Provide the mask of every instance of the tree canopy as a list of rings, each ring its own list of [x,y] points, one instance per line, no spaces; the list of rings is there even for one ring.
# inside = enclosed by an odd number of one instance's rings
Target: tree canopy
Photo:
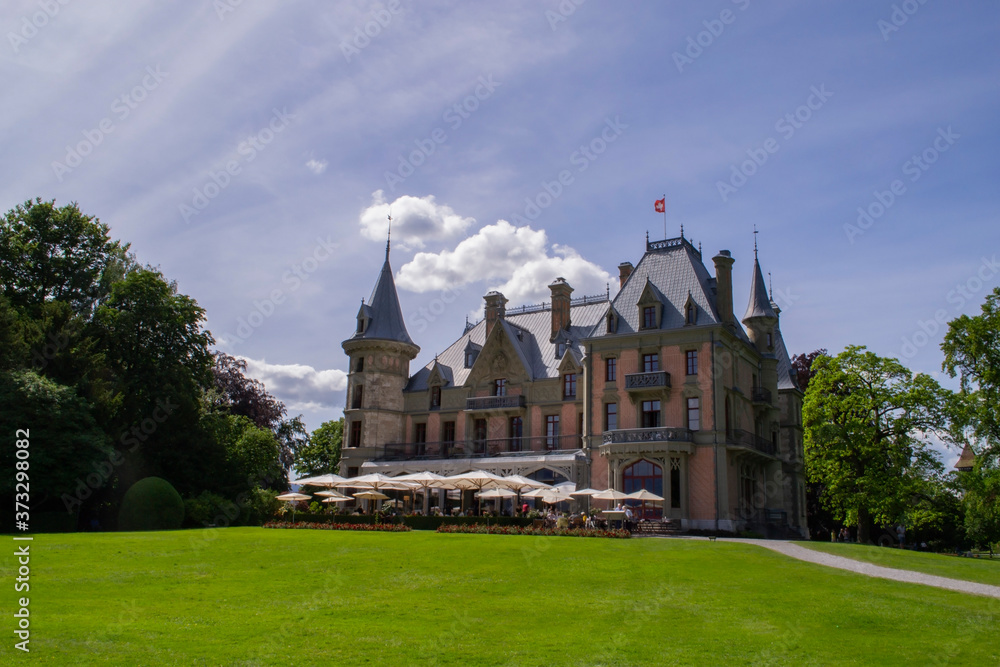
[[[340,462],[343,433],[343,418],[325,422],[308,436],[308,442],[297,450],[294,465],[296,471],[302,476],[311,476],[338,472]]]
[[[807,474],[811,480],[824,484],[823,501],[837,519],[858,527],[860,541],[868,541],[870,527],[901,521],[913,498],[924,492],[927,479],[941,472],[942,465],[928,443],[930,434],[941,434],[948,421],[946,413],[948,394],[927,374],[913,374],[896,360],[879,357],[862,346],[851,346],[835,357],[818,356],[812,364],[815,374],[806,393],[803,408]]]

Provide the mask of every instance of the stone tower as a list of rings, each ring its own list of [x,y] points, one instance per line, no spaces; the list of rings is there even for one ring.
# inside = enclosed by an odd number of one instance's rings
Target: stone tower
[[[344,423],[341,475],[357,475],[362,462],[379,455],[383,444],[405,441],[403,403],[403,390],[409,378],[409,364],[417,355],[420,349],[410,338],[405,326],[389,261],[389,246],[387,242],[385,261],[369,300],[360,306],[354,336],[342,342],[342,346],[350,361]]]

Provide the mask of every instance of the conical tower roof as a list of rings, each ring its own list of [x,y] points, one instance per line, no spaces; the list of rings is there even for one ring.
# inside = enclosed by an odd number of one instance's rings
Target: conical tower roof
[[[406,329],[394,282],[387,249],[386,258],[368,303],[363,307],[366,315],[370,319],[363,332],[354,334],[353,339],[374,339],[398,341],[415,345]]]
[[[744,323],[753,318],[768,318],[776,320],[777,316],[771,305],[766,286],[760,267],[760,266],[755,254],[754,273],[752,281],[749,301],[747,309],[742,321]]]

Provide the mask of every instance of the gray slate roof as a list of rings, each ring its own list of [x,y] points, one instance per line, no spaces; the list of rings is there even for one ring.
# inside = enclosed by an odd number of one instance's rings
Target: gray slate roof
[[[777,386],[779,390],[786,389],[799,389],[795,375],[792,371],[791,361],[779,328],[776,324],[774,332],[775,334],[775,356],[777,360]]]
[[[387,256],[370,298],[367,304],[363,304],[361,310],[370,320],[363,333],[355,333],[351,340],[362,339],[374,339],[399,341],[415,345],[407,332],[401,310],[388,257],[388,250]]]
[[[665,329],[679,328],[685,325],[684,307],[690,295],[698,310],[696,323],[700,325],[720,323],[716,307],[715,280],[705,267],[697,250],[687,240],[673,239],[667,247],[647,251],[613,300],[613,306],[620,317],[616,333],[620,334],[637,332],[640,326],[640,315],[637,306],[648,279],[662,298],[663,310],[660,328]],[[604,327],[595,327],[592,336],[599,336],[605,333]]]
[[[759,317],[777,319],[777,316],[771,306],[766,287],[758,260],[755,256],[754,270],[747,310],[743,318],[744,323],[751,318]]]
[[[551,308],[518,313],[516,308],[508,311],[506,317],[499,323],[518,352],[519,358],[533,380],[559,377],[558,367],[562,360],[555,357],[556,345],[549,341],[551,332]],[[465,351],[469,342],[482,347],[485,342],[486,323],[482,320],[437,356],[436,361],[442,368],[443,374],[450,374],[453,382],[446,386],[463,386],[471,370],[465,367]],[[571,325],[566,333],[571,341],[571,347],[566,353],[575,353],[575,359],[583,358],[584,350],[581,342],[602,319],[608,308],[607,300],[591,303],[571,306],[570,315]],[[427,381],[435,362],[433,360],[410,377],[406,391],[423,391],[427,389]]]

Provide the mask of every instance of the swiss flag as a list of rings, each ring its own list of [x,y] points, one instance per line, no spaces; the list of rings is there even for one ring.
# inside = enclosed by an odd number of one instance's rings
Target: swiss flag
[[[665,213],[665,198],[661,199],[655,201],[654,206],[657,213]]]

